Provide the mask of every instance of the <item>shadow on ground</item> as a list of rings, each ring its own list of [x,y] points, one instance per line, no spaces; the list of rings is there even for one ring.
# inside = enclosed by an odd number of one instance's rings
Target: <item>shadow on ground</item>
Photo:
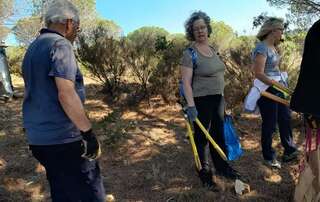
[[[260,146],[259,117],[241,116],[234,120],[245,152],[243,157],[239,160],[231,163],[242,175],[251,186],[251,192],[242,196],[236,196],[233,189],[233,182],[221,177],[214,177],[221,192],[214,193],[202,188],[196,173],[190,146],[186,137],[185,125],[178,105],[166,105],[159,97],[154,97],[147,103],[141,103],[132,107],[125,107],[122,103],[129,98],[125,96],[121,100],[108,99],[105,94],[100,93],[101,89],[100,85],[90,84],[87,88],[88,99],[86,106],[90,118],[93,122],[94,128],[102,143],[103,155],[100,160],[102,171],[107,192],[114,195],[117,201],[290,201],[294,188],[294,181],[297,176],[296,170],[298,162],[286,163],[281,170],[272,170],[262,164]],[[22,99],[18,99],[0,106],[0,201],[48,201],[49,191],[43,168],[32,158],[22,131],[21,122],[21,107]],[[299,132],[296,128],[294,134],[299,146],[304,142],[303,137],[299,136]],[[280,154],[282,150],[278,137],[274,137],[274,146]]]

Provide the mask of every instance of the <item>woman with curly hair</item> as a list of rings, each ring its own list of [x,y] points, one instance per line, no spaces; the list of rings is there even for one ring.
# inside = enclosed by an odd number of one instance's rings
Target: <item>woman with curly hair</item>
[[[225,65],[220,59],[218,55],[209,44],[208,39],[212,31],[210,24],[210,17],[204,12],[198,11],[193,13],[185,23],[186,37],[191,43],[190,47],[184,51],[181,63],[181,71],[184,91],[188,106],[187,109],[188,118],[192,123],[197,117],[205,128],[209,128],[209,132],[218,145],[225,151],[224,128],[224,77]],[[215,173],[235,180],[239,175],[235,170],[230,167],[228,163],[221,158],[218,153],[208,141],[197,124],[193,124],[195,133],[194,137],[202,168],[199,172],[199,176],[204,186],[211,188],[214,184],[212,180],[212,172],[209,165],[209,150],[215,169]],[[192,58],[196,55],[196,61]]]

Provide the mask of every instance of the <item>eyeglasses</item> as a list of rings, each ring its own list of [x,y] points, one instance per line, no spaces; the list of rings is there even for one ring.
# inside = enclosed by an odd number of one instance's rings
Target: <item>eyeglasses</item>
[[[277,28],[274,30],[280,30],[278,31],[284,32],[284,28]]]
[[[72,19],[68,19],[64,22],[66,23],[71,22],[72,26],[73,24],[73,30],[74,28],[75,32],[80,32],[81,30],[80,26],[80,22],[78,21],[76,21]]]
[[[203,31],[207,29],[207,26],[201,26],[193,28],[194,33],[195,32],[198,32]]]
[[[74,28],[76,32],[81,32],[81,30],[79,22],[73,21],[72,20],[73,28]]]
[[[81,32],[81,29],[79,25],[75,25],[74,28],[75,29],[77,33]]]

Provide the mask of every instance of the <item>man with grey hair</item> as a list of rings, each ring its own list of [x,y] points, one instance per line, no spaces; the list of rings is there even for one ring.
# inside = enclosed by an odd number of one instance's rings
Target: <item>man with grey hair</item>
[[[22,68],[25,85],[25,95],[23,105],[23,122],[28,142],[33,155],[45,168],[51,191],[51,197],[53,202],[77,201],[86,202],[97,202],[104,201],[105,195],[99,166],[97,160],[101,153],[100,145],[92,130],[92,126],[85,113],[83,105],[85,97],[83,78],[76,61],[72,44],[78,33],[80,20],[78,12],[74,5],[65,0],[59,0],[48,6],[47,12],[45,14],[45,20],[46,28],[42,29],[39,36],[32,42],[27,51],[24,58]]]

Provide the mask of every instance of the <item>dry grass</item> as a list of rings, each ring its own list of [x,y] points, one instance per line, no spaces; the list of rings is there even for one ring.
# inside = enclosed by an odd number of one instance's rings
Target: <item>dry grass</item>
[[[202,188],[195,171],[191,149],[186,137],[186,132],[184,122],[180,113],[179,106],[169,106],[163,103],[160,98],[154,98],[148,103],[143,103],[133,108],[124,108],[118,103],[108,104],[104,96],[99,93],[100,87],[92,80],[86,79],[88,90],[88,101],[86,105],[90,117],[99,136],[103,143],[103,155],[100,161],[104,178],[104,183],[108,194],[113,194],[117,201],[236,201],[290,201],[294,190],[294,183],[297,175],[296,170],[298,162],[286,163],[280,171],[270,169],[263,165],[260,148],[259,118],[243,114],[235,120],[245,153],[241,160],[231,163],[238,170],[251,186],[251,192],[242,196],[236,196],[233,189],[233,182],[220,177],[214,177],[221,191],[216,193],[208,191]],[[49,189],[45,177],[45,170],[34,160],[29,151],[21,127],[21,106],[22,100],[18,99],[0,106],[0,202],[11,201],[49,201]],[[280,154],[282,150],[278,137],[275,137],[274,146]],[[18,89],[22,90],[21,78],[14,78],[14,84]],[[297,143],[302,144],[303,139],[296,139]],[[299,133],[295,130],[295,138]]]

